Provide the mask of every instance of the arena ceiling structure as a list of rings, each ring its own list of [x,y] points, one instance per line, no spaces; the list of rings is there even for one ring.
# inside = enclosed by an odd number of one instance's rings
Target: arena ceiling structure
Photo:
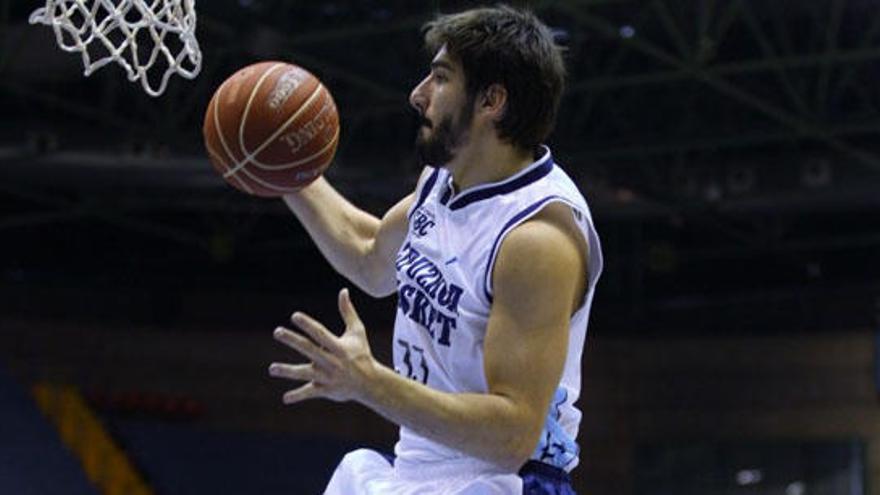
[[[880,129],[880,5],[871,0],[538,0],[525,3],[552,26],[565,50],[570,75],[556,130],[549,141],[559,162],[573,175],[591,201],[608,263],[594,313],[604,331],[634,333],[813,330],[872,324],[880,279]],[[288,281],[329,271],[282,202],[247,197],[225,185],[212,169],[201,145],[202,115],[213,91],[230,73],[252,62],[273,59],[296,62],[317,74],[332,91],[341,113],[342,139],[329,179],[360,205],[378,214],[408,192],[419,172],[411,152],[416,120],[406,101],[410,90],[424,74],[429,57],[421,48],[420,26],[436,12],[448,12],[475,2],[216,0],[197,1],[199,39],[205,64],[197,80],[173,79],[165,95],[151,99],[110,65],[85,79],[79,57],[58,50],[50,29],[27,24],[28,14],[42,2],[0,0],[0,134],[2,277],[9,291],[22,291],[39,284],[89,284],[190,287],[226,284],[265,290],[292,290]]]

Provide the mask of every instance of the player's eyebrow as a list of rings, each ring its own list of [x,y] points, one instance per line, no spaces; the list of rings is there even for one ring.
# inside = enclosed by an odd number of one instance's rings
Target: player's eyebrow
[[[435,60],[437,61],[432,61],[430,66],[432,70],[440,69],[444,69],[450,72],[454,72],[454,68],[451,63],[441,60]]]

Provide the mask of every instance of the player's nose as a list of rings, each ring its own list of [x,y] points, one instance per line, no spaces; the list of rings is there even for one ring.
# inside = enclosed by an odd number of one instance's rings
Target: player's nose
[[[411,92],[409,98],[409,103],[420,115],[424,115],[428,105],[429,98],[427,90],[427,84],[430,76],[423,79]]]

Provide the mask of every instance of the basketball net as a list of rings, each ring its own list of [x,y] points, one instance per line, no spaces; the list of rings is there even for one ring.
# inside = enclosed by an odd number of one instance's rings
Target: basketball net
[[[44,24],[53,27],[59,47],[66,51],[81,54],[86,76],[114,61],[124,68],[130,81],[140,81],[147,94],[155,97],[164,93],[171,75],[177,74],[188,79],[196,78],[201,68],[202,56],[195,34],[196,23],[195,0],[46,0],[46,5],[32,13],[29,20],[31,24]]]

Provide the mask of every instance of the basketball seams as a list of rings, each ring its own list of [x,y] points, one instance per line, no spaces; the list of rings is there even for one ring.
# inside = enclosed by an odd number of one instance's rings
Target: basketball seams
[[[341,137],[337,107],[328,89],[314,76],[296,65],[279,62],[264,62],[252,65],[249,71],[242,70],[222,83],[209,103],[204,128],[205,144],[209,157],[220,175],[238,189],[256,196],[275,197],[300,190],[320,176],[332,162]],[[295,101],[279,100],[279,110],[287,114],[266,114],[267,110],[263,105],[263,95],[289,73],[293,77],[302,77],[302,85],[293,91]],[[287,67],[293,67],[296,72],[289,72]],[[258,142],[255,148],[249,147]]]
[[[319,82],[319,87],[323,89],[323,99],[329,108],[329,112],[331,116],[335,116],[335,119],[331,118],[328,122],[329,125],[337,127],[331,140],[319,150],[304,158],[292,162],[271,164],[262,162],[257,158],[259,154],[253,157],[250,162],[258,168],[263,170],[272,171],[284,170],[291,168],[297,168],[316,159],[325,153],[329,149],[337,144],[340,136],[340,129],[336,105],[329,91],[325,86]],[[321,110],[313,118],[312,122],[320,115]],[[274,144],[279,144],[277,139]],[[260,151],[261,154],[265,149]]]
[[[316,159],[326,152],[332,147],[336,145],[340,136],[340,129],[338,125],[334,135],[334,136],[324,147],[317,152],[305,158],[292,162],[281,164],[265,164],[253,158],[250,163],[263,170],[274,171],[283,170],[291,168],[297,168]]]
[[[224,83],[218,90],[216,95],[209,103],[209,107],[208,111],[209,115],[213,115],[214,121],[214,133],[219,139],[224,147],[229,159],[234,163],[236,162],[235,158],[231,155],[225,143],[225,139],[219,127],[219,104],[220,96],[226,84]],[[215,159],[213,163],[218,163],[224,168],[223,172],[227,171],[232,168],[227,162],[223,155],[216,150],[209,140],[205,140],[205,144],[209,154]],[[236,178],[237,185],[247,193],[254,194],[254,190],[244,182]],[[211,107],[213,105],[213,112]]]
[[[223,133],[223,129],[220,124],[219,111],[220,104],[219,103],[222,99],[222,94],[229,81],[230,80],[226,80],[217,91],[213,114],[214,125],[214,129],[229,160],[236,165],[234,167],[230,167],[223,175],[224,178],[230,178],[229,170],[233,170],[240,165],[231,150],[227,142]]]
[[[249,163],[253,163],[254,158],[261,152],[275,141],[305,110],[309,108],[312,104],[324,90],[323,86],[319,84],[301,107],[277,129],[257,149],[252,152],[246,150],[242,150],[246,155],[242,161],[236,165],[236,167],[225,174],[224,177],[229,177],[241,170]]]
[[[239,149],[244,157],[244,161],[249,160],[249,153],[244,141],[244,133],[253,102],[259,90],[262,86],[265,80],[274,72],[279,68],[284,67],[284,64],[276,63],[269,68],[261,75],[251,91],[239,124],[238,134],[239,140]]]
[[[300,174],[309,174],[305,177],[295,177],[299,180],[306,178],[314,178],[321,174],[326,168],[332,158],[335,149],[331,147],[323,152],[331,158],[325,158],[321,160],[313,160],[313,163],[306,166],[299,167],[290,171],[291,174],[299,175]],[[263,177],[249,167],[245,167],[236,177],[244,176],[256,183],[269,189],[285,192],[294,191],[300,189],[305,184],[294,186],[292,189],[287,187],[271,183],[272,177]]]
[[[301,189],[306,184],[288,187],[275,185],[262,179],[255,175],[247,169],[244,168],[239,171],[246,177],[252,181],[267,189],[282,193],[286,193],[295,192]],[[316,177],[320,174],[320,170],[313,175]],[[318,170],[321,167],[317,167]]]
[[[243,168],[240,172],[247,178],[257,184],[267,189],[284,194],[297,191],[306,185],[305,184],[289,187],[276,185],[263,179],[256,175],[249,168]],[[310,173],[311,178],[315,178],[321,174],[330,160],[324,160],[317,165],[312,167],[301,167],[297,173]],[[325,151],[332,151],[332,148]],[[234,177],[239,178],[240,174]]]
[[[228,170],[231,168],[224,159],[210,144],[206,143],[206,147],[210,156],[211,156],[221,164],[224,169]],[[234,176],[230,179],[234,179],[237,184],[244,190],[248,193],[254,194],[254,190],[250,187],[243,181],[239,178]]]

